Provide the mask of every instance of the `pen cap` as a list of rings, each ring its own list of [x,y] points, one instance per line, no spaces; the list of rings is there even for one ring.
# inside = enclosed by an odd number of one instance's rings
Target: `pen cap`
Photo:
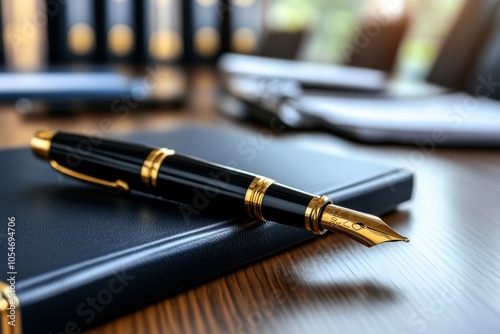
[[[127,190],[132,189],[145,192],[145,187],[141,180],[141,167],[152,148],[145,146],[104,139],[97,137],[90,137],[79,135],[45,130],[37,132],[31,143],[33,151],[40,158],[49,160],[54,168],[70,176],[86,181]]]

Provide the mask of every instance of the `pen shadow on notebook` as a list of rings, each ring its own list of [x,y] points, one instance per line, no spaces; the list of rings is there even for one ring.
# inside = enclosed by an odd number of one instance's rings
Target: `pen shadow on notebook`
[[[126,193],[101,187],[87,186],[83,184],[78,184],[72,180],[64,179],[64,184],[40,186],[30,191],[34,198],[33,204],[38,204],[40,208],[46,207],[63,206],[71,207],[74,210],[90,210],[95,212],[103,210],[108,214],[115,214],[122,217],[130,215],[128,220],[135,220],[139,219],[140,222],[147,222],[149,218],[158,221],[152,217],[161,215],[174,216],[182,216],[183,208],[190,208],[184,203],[180,203],[146,194],[138,193]],[[243,218],[249,221],[253,220],[231,211],[221,212],[207,207],[205,208],[185,209],[190,213],[189,217],[185,217],[186,221],[197,222],[196,217],[209,216],[217,220],[225,220],[239,218]]]
[[[151,209],[171,213],[181,213],[181,207],[190,208],[188,204],[157,197],[148,194],[138,193],[125,193],[109,189],[103,187],[99,188],[82,184],[78,184],[72,180],[65,179],[58,186],[50,185],[46,187],[38,187],[38,190],[33,189],[32,194],[39,192],[44,196],[36,196],[36,201],[41,203],[49,201],[52,198],[55,202],[66,203],[78,203],[83,206],[87,206],[97,209],[125,209],[129,210],[138,209],[142,211]],[[232,210],[229,208],[223,212],[215,208],[211,208],[209,200],[207,206],[202,208],[187,209],[196,216],[201,215],[209,215],[220,219],[243,218],[250,221],[251,219],[241,214],[240,210]],[[382,218],[389,218],[390,224],[396,226],[405,224],[410,221],[410,212],[403,210],[396,210],[383,215]],[[66,181],[71,182],[71,184],[62,184]]]

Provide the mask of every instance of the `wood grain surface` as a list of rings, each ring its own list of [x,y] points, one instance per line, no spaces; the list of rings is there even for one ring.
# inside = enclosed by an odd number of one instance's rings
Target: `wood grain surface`
[[[399,210],[383,217],[386,222],[411,240],[410,244],[401,243],[385,244],[372,248],[367,248],[339,235],[329,234],[226,274],[89,330],[91,334],[131,333],[367,333],[499,333],[500,326],[500,150],[472,149],[437,149],[432,147],[372,146],[354,143],[329,135],[310,134],[323,144],[314,149],[397,165],[415,170],[416,180],[413,200],[400,206]],[[180,111],[147,112],[132,115],[125,121],[117,123],[116,133],[173,127],[186,123],[229,123],[215,112],[213,75],[202,73],[195,76],[193,93],[197,98]],[[0,111],[0,145],[4,148],[26,144],[34,131],[46,126],[68,130],[90,130],[104,115],[88,114],[73,118],[41,118],[34,120],[23,119],[7,107]],[[300,145],[303,134],[285,134]]]

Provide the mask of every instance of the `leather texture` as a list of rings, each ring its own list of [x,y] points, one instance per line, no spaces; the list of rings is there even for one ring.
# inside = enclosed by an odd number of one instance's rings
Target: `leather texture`
[[[270,222],[264,223],[228,216],[224,212],[210,213],[202,211],[203,200],[196,199],[199,212],[185,211],[186,206],[138,194],[125,194],[80,182],[56,173],[46,161],[37,160],[28,148],[0,151],[1,180],[0,211],[4,220],[11,216],[16,218],[17,291],[20,302],[25,333],[77,333],[79,329],[96,324],[116,315],[158,299],[245,264],[315,237],[309,231]],[[335,203],[376,214],[387,212],[410,198],[413,184],[412,174],[400,169],[347,159],[332,155],[299,149],[280,139],[266,140],[246,132],[190,127],[170,132],[139,134],[125,138],[143,144],[165,147],[214,162],[233,166],[272,178],[278,182],[310,192],[331,196]],[[6,224],[2,224],[2,246],[6,240]]]

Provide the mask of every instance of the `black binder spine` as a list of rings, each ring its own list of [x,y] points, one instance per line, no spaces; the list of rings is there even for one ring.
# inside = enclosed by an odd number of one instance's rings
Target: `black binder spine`
[[[182,30],[183,21],[182,0],[145,0],[143,12],[144,32],[144,40],[143,44],[146,60],[154,62],[171,63],[180,61],[184,53],[183,28]]]
[[[229,32],[230,48],[231,52],[246,54],[256,54],[260,49],[262,41],[264,29],[264,14],[265,0],[229,0],[227,4],[227,10],[230,16],[230,27]]]
[[[224,7],[223,1],[217,0],[188,0],[184,2],[184,24],[185,48],[186,52],[185,59],[188,62],[215,62],[222,50],[222,34]]]
[[[99,3],[95,0],[73,0],[54,4],[50,1],[47,2],[47,9],[53,13],[49,17],[49,47],[50,51],[49,55],[51,63],[85,63],[98,62],[102,61],[103,50],[102,35],[102,27],[97,17],[101,16]]]
[[[103,2],[104,8],[102,17],[104,18],[103,27],[104,25],[105,60],[111,62],[132,61],[136,59],[136,33],[137,29],[134,10],[135,6],[133,0],[123,0],[119,1],[113,0],[107,0]]]

